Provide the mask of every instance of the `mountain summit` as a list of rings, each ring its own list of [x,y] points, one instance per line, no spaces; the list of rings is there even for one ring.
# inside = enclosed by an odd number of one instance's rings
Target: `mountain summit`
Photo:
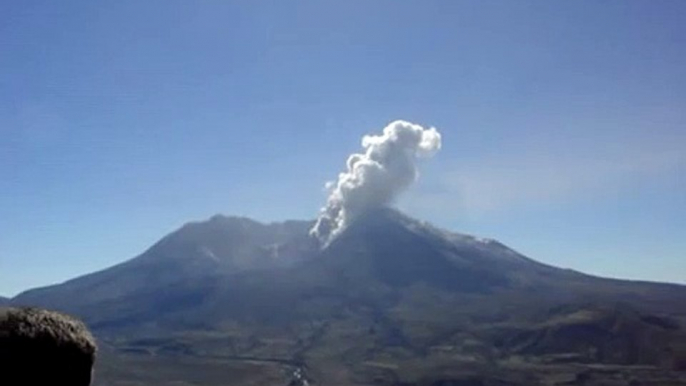
[[[197,357],[248,358],[281,362],[308,369],[310,380],[333,384],[533,384],[545,382],[550,366],[574,366],[562,369],[571,373],[595,371],[585,365],[630,366],[618,372],[641,378],[639,368],[650,367],[661,377],[686,368],[686,286],[605,279],[543,264],[524,256],[497,241],[444,231],[385,207],[359,216],[324,247],[309,234],[313,221],[293,221],[265,224],[245,218],[217,216],[203,222],[190,223],[165,237],[142,254],[119,265],[54,286],[27,291],[12,300],[13,304],[40,305],[67,311],[85,318],[104,341],[112,343],[113,353],[142,352]],[[467,379],[481,379],[480,383],[439,383]],[[512,383],[497,383],[504,376]]]

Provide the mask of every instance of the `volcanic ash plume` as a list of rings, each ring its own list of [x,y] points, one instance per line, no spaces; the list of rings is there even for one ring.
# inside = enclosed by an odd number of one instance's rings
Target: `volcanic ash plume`
[[[425,129],[421,126],[404,121],[398,120],[385,127],[381,135],[368,135],[363,137],[362,142],[364,153],[349,155],[347,162],[347,170],[340,174],[337,181],[326,183],[330,192],[326,205],[321,211],[319,218],[310,233],[326,245],[338,234],[347,227],[354,218],[369,209],[388,204],[402,191],[413,183],[418,175],[416,163],[419,158],[432,157],[441,148],[441,134],[434,128]]]

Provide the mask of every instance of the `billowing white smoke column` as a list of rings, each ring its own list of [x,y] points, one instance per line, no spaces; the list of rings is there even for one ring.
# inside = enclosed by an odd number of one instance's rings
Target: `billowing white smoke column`
[[[434,128],[425,129],[421,126],[398,119],[385,127],[381,135],[368,135],[363,137],[362,142],[364,153],[350,155],[347,161],[347,171],[340,173],[337,181],[328,183],[327,187],[330,191],[326,206],[322,208],[319,218],[310,232],[325,245],[349,225],[354,218],[368,209],[389,203],[403,190],[412,184],[418,176],[416,164],[417,159],[433,156],[441,147],[441,134]]]

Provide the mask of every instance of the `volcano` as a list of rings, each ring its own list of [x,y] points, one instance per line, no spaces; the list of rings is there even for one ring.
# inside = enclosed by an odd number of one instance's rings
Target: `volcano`
[[[494,240],[446,231],[383,207],[360,216],[325,247],[308,235],[312,220],[265,224],[247,218],[215,216],[206,221],[190,223],[165,237],[142,254],[119,265],[54,286],[30,290],[10,300],[12,304],[49,307],[84,317],[100,339],[103,351],[102,384],[165,384],[182,381],[191,384],[242,384],[274,382],[297,384],[380,385],[686,384],[686,287],[682,285],[606,279],[539,263]],[[228,375],[218,371],[229,367],[236,370]],[[272,370],[249,370],[262,365]]]

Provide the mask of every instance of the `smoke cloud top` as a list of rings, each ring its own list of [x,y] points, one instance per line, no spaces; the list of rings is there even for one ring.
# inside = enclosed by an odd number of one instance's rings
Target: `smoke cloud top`
[[[367,135],[362,138],[363,153],[356,153],[349,156],[346,164],[347,170],[339,174],[337,181],[326,183],[329,194],[327,201],[310,233],[326,245],[359,215],[370,209],[390,203],[401,192],[415,182],[418,176],[417,159],[432,157],[441,147],[441,135],[434,127],[426,129],[421,126],[398,119],[385,127],[381,135]]]

